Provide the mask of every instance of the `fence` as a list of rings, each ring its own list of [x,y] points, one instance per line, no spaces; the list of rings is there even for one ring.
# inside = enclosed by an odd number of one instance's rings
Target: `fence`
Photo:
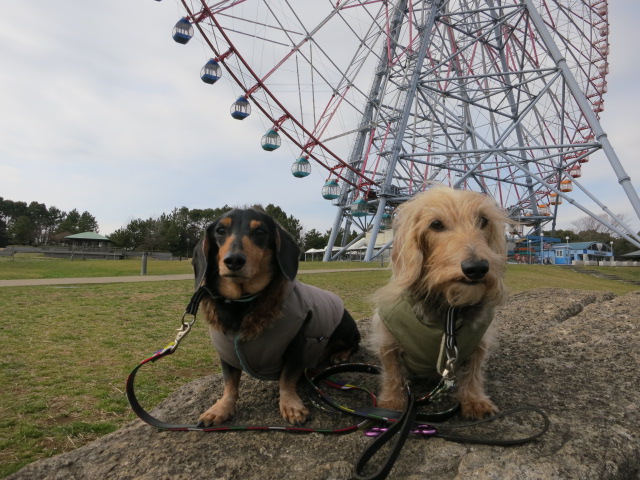
[[[120,248],[110,247],[69,246],[64,245],[58,246],[25,247],[21,246],[9,246],[0,251],[0,256],[10,256],[16,253],[42,253],[47,257],[55,258],[84,259],[109,259],[120,260],[132,257],[140,257],[145,253],[151,258],[158,260],[173,260],[171,252],[153,252],[131,251]]]

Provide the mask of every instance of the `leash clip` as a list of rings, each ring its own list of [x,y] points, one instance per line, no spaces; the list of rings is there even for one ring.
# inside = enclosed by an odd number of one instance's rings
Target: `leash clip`
[[[458,354],[456,345],[452,349],[447,348],[446,352],[447,358],[444,368],[441,374],[446,383],[450,383],[455,381],[455,366],[457,359]]]
[[[442,377],[447,380],[451,380],[454,379],[455,357],[448,359],[445,365],[445,367],[442,373]]]
[[[192,315],[193,319],[189,322],[185,321],[185,317],[190,314],[185,311],[181,320],[182,324],[177,333],[175,339],[167,348],[173,353],[177,348],[179,344],[182,340],[190,331],[192,327],[196,320],[196,314]]]

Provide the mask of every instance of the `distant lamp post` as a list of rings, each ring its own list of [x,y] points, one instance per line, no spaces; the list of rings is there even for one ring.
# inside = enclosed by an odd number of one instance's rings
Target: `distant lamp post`
[[[614,259],[613,244],[613,241],[608,242],[610,243],[611,255],[611,260],[613,263]]]
[[[527,241],[528,246],[528,250],[529,262],[527,263],[531,264],[531,241],[529,238]]]
[[[540,238],[540,263],[541,265],[544,264],[543,254],[544,248],[543,250],[544,242],[544,237],[543,233],[541,233]]]
[[[565,237],[566,243],[566,250],[567,248],[566,254],[567,260],[567,264],[571,264],[570,252],[569,247],[569,236],[567,236]]]

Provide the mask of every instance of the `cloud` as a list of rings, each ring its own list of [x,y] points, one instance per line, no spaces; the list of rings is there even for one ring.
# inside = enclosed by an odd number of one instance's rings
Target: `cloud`
[[[178,2],[111,0],[107,2],[57,2],[34,0],[27,2],[4,2],[0,10],[0,56],[3,60],[0,81],[0,196],[18,201],[36,201],[65,210],[87,210],[97,218],[103,234],[108,234],[135,218],[148,218],[181,206],[192,208],[274,203],[301,220],[306,227],[324,231],[332,226],[337,209],[319,194],[327,173],[314,164],[312,176],[295,180],[289,168],[299,152],[286,141],[278,151],[267,153],[260,148],[260,138],[269,127],[257,112],[242,122],[231,119],[228,110],[240,91],[225,77],[213,86],[200,82],[199,71],[212,54],[196,37],[187,45],[178,45],[170,38],[173,25],[184,14]],[[623,165],[637,186],[640,182],[640,164],[636,157],[639,126],[640,94],[637,90],[640,62],[628,49],[640,43],[639,8],[635,1],[610,2],[611,44],[609,87],[602,122]],[[631,210],[607,162],[601,154],[584,167],[583,183],[617,213]],[[562,205],[560,224],[583,213]],[[587,205],[594,205],[587,197],[579,197]]]

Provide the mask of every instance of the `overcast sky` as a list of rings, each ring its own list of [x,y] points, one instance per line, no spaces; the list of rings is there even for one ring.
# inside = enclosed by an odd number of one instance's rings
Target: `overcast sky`
[[[302,221],[304,227],[324,231],[332,226],[336,210],[320,193],[326,175],[317,167],[309,178],[295,179],[289,172],[298,152],[285,144],[277,152],[265,152],[259,147],[260,136],[269,128],[257,112],[242,123],[230,118],[229,108],[237,93],[227,81],[208,86],[199,80],[199,70],[211,55],[199,44],[178,45],[170,38],[173,25],[184,14],[176,1],[143,0],[1,0],[0,11],[0,196],[15,201],[35,201],[64,210],[88,211],[97,218],[102,234],[108,235],[133,219],[155,217],[176,207],[203,208],[271,202]],[[640,135],[640,1],[617,0],[609,4],[611,54],[605,108],[600,121],[637,190],[640,183],[639,141]],[[604,155],[584,165],[582,181],[614,212],[636,217]],[[559,227],[566,227],[583,213],[565,204],[560,209]],[[635,217],[633,226],[640,228]]]

